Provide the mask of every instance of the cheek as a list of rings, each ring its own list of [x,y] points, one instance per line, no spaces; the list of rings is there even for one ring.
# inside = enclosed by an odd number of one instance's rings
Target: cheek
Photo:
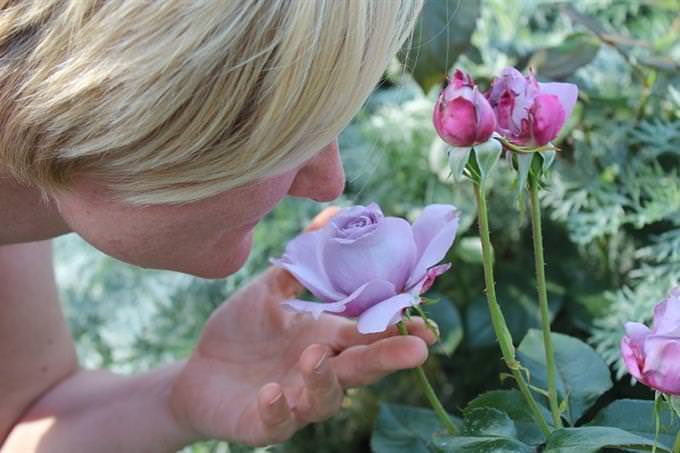
[[[171,208],[165,207],[134,208],[106,203],[93,203],[81,197],[66,196],[59,199],[61,215],[72,229],[92,245],[103,252],[118,259],[141,267],[173,270],[208,278],[220,278],[238,271],[248,258],[252,243],[253,227],[284,198],[295,176],[295,172],[288,172],[251,186],[234,190],[219,196],[191,205]]]
[[[225,215],[229,220],[229,225],[239,226],[252,227],[276,207],[283,198],[285,198],[297,174],[298,170],[294,170],[268,179],[267,180],[246,188],[240,189],[236,189],[234,194],[230,198],[229,202],[225,206]]]
[[[176,270],[209,279],[223,278],[237,272],[246,262],[252,249],[253,229],[245,232],[228,234],[220,241],[219,241],[205,253],[198,255],[195,254],[184,261],[182,265]]]
[[[161,216],[156,208],[130,208],[109,204],[100,206],[78,198],[66,197],[60,200],[60,208],[62,216],[72,230],[94,247],[106,254],[122,261],[145,268],[175,269],[189,261],[188,257],[194,252],[205,256],[206,250],[201,249],[201,237],[206,238],[206,231],[201,228],[192,228],[178,216]]]

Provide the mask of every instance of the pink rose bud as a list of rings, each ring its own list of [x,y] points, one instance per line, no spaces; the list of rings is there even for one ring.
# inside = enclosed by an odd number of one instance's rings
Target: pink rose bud
[[[496,119],[492,108],[488,101],[478,89],[469,75],[457,69],[450,79],[447,86],[440,94],[434,110],[433,119],[435,128],[442,139],[451,146],[458,147],[470,147],[488,141],[496,128]]]
[[[497,132],[513,143],[521,146],[532,147],[539,147],[547,144],[557,136],[574,107],[578,93],[578,86],[567,83],[538,83],[531,71],[526,77],[514,68],[510,67],[504,69],[500,77],[495,79],[487,96],[495,112],[497,121]]]
[[[625,334],[621,343],[621,349],[624,362],[629,372],[640,382],[660,392],[672,395],[680,395],[680,287],[675,287],[666,299],[655,307],[653,326],[651,330],[643,324],[635,322],[629,322],[625,324]]]

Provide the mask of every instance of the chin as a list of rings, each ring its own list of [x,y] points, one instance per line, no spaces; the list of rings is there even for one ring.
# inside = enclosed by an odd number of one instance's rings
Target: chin
[[[202,260],[194,265],[175,269],[177,271],[208,279],[221,279],[233,274],[240,270],[246,262],[250,254],[252,247],[252,230],[242,239],[236,247],[225,247],[214,253],[214,255]]]

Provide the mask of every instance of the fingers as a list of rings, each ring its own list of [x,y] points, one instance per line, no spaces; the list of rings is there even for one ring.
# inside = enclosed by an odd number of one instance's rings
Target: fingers
[[[374,334],[362,334],[358,332],[355,323],[348,323],[339,329],[335,347],[339,350],[343,350],[352,346],[371,344],[379,340],[395,336],[400,334],[396,325],[390,326],[385,332]],[[418,317],[413,317],[405,323],[409,334],[410,335],[419,337],[424,340],[427,344],[431,345],[437,340],[432,331],[427,326],[422,318]]]
[[[410,335],[408,336],[395,336],[377,341],[369,345],[360,345],[348,348],[334,359],[334,368],[342,388],[368,385],[388,374],[397,370],[414,368],[423,364],[427,358],[428,354],[427,344],[421,338]]]
[[[269,267],[264,273],[262,277],[268,286],[270,294],[277,294],[284,298],[294,298],[303,293],[304,288],[287,270],[276,267]]]
[[[295,410],[297,418],[304,422],[316,422],[324,420],[337,412],[341,407],[344,394],[333,369],[330,363],[330,350],[324,346],[316,344],[306,348],[300,359],[300,365],[305,385],[303,397]]]
[[[291,411],[286,398],[279,384],[275,383],[269,383],[262,387],[258,394],[258,411],[262,425],[263,432],[256,437],[263,440],[262,444],[277,443],[285,441],[293,435],[297,427],[292,411]]]
[[[327,224],[329,220],[337,214],[340,209],[339,207],[328,207],[319,213],[310,223],[305,229],[305,231],[313,231],[321,228]]]

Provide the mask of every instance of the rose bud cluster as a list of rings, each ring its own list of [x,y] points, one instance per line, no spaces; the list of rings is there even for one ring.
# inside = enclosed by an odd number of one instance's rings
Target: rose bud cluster
[[[322,229],[301,234],[289,243],[282,258],[273,260],[274,264],[287,270],[321,302],[290,300],[283,303],[296,311],[312,313],[317,318],[324,311],[358,319],[357,330],[362,333],[381,332],[399,321],[405,309],[420,303],[419,296],[429,289],[436,277],[449,269],[450,264],[439,264],[453,243],[458,225],[458,211],[451,205],[431,205],[426,207],[412,225],[402,218],[385,217],[377,204],[366,206],[356,206],[342,210]]]
[[[471,147],[486,142],[491,138],[494,131],[513,144],[528,148],[538,148],[547,144],[557,136],[574,107],[578,93],[577,85],[567,83],[539,83],[531,71],[526,77],[513,67],[503,69],[500,77],[494,80],[489,91],[482,95],[471,76],[458,69],[452,75],[446,87],[440,94],[434,110],[433,121],[439,136],[449,145],[460,148]]]
[[[621,342],[621,349],[624,362],[629,372],[640,382],[660,392],[671,395],[680,395],[680,287],[675,287],[666,299],[655,307],[653,325],[652,329],[638,322],[629,322],[625,324],[625,335]]]

